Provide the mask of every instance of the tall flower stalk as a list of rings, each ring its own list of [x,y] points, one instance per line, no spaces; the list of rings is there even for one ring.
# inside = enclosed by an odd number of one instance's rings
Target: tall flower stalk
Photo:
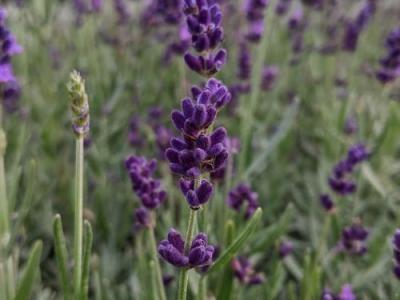
[[[73,117],[72,120],[72,128],[75,135],[76,149],[75,175],[74,212],[74,249],[73,253],[74,265],[72,287],[72,292],[68,271],[68,255],[65,238],[63,233],[61,217],[59,215],[55,215],[53,227],[55,242],[55,250],[57,259],[59,275],[65,300],[72,299],[87,299],[88,294],[90,259],[93,235],[91,226],[89,222],[83,220],[83,191],[84,169],[84,138],[88,135],[90,125],[89,118],[89,108],[88,97],[85,90],[84,80],[78,72],[74,71],[70,75],[70,79],[67,85],[70,99],[70,105]]]
[[[206,233],[198,233],[193,240],[197,214],[211,198],[213,191],[213,186],[206,178],[224,168],[228,157],[228,152],[224,143],[227,136],[226,128],[220,127],[213,130],[218,111],[230,101],[231,95],[225,85],[211,76],[221,70],[226,60],[226,50],[218,48],[223,39],[222,16],[220,6],[213,1],[201,0],[202,1],[185,0],[183,7],[187,26],[192,38],[192,46],[198,54],[187,53],[183,56],[187,65],[191,70],[209,79],[203,87],[194,86],[191,90],[193,96],[182,100],[181,110],[174,110],[171,115],[174,126],[182,135],[171,138],[170,145],[165,154],[170,164],[171,171],[176,175],[180,176],[180,188],[189,206],[189,216],[185,239],[176,230],[171,229],[166,240],[162,241],[159,246],[159,253],[166,261],[175,266],[181,268],[178,286],[178,300],[185,300],[187,296],[188,277],[190,269],[195,268],[200,272],[207,270],[213,261],[215,248],[208,244],[208,239]],[[201,287],[207,285],[203,278]],[[205,295],[205,290],[199,294]]]
[[[150,253],[152,257],[152,263],[154,271],[152,275],[158,297],[162,300],[166,300],[166,295],[163,283],[162,275],[157,252],[157,248],[154,230],[156,224],[154,212],[156,208],[160,206],[166,199],[167,195],[161,185],[160,181],[152,177],[157,165],[156,160],[147,160],[143,157],[131,156],[126,159],[125,164],[131,179],[132,187],[134,191],[141,201],[141,207],[135,210],[135,229],[138,230],[145,229],[149,235]]]
[[[75,297],[79,297],[81,287],[82,277],[83,227],[83,176],[84,154],[84,149],[83,144],[85,135],[89,132],[89,108],[88,99],[85,90],[84,81],[78,72],[75,71],[71,73],[68,89],[71,101],[71,109],[74,116],[73,123],[73,128],[76,138],[76,144],[75,183],[74,216],[74,281],[74,293]]]

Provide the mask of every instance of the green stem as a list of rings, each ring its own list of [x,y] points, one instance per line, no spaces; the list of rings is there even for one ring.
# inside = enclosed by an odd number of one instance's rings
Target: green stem
[[[322,251],[324,250],[324,246],[326,241],[329,230],[330,225],[331,221],[331,215],[328,215],[325,219],[321,235],[319,243],[317,250],[316,257],[316,265],[319,265],[319,261],[321,257]]]
[[[251,131],[253,127],[254,119],[253,115],[260,95],[260,87],[263,67],[266,55],[268,43],[270,39],[273,26],[272,23],[273,11],[274,3],[270,3],[266,11],[266,16],[264,20],[264,33],[261,41],[257,49],[256,58],[252,74],[251,87],[251,92],[249,102],[245,101],[242,105],[244,113],[242,117],[241,130],[240,135],[243,146],[240,155],[239,166],[239,170],[238,174],[242,174],[247,161],[248,152],[250,147],[251,135],[252,137]]]
[[[4,153],[0,153],[0,245],[5,247],[7,243],[7,239],[9,228],[8,205],[6,191],[5,173],[4,160]],[[0,128],[0,135],[2,134],[2,130]]]
[[[196,216],[196,210],[190,209],[188,224],[185,241],[185,247],[184,251],[185,255],[187,255],[190,248],[190,245],[193,237],[194,227]],[[186,300],[187,294],[188,277],[188,273],[189,269],[185,268],[183,268],[180,273],[178,287],[179,285],[178,292],[178,300]]]
[[[206,300],[207,298],[207,277],[203,276],[202,276],[199,281],[199,288],[197,300]]]
[[[8,243],[9,235],[9,210],[6,189],[5,169],[4,160],[6,149],[7,142],[5,133],[2,126],[3,122],[3,108],[0,104],[0,252],[1,256],[4,253],[2,253]]]
[[[82,251],[83,229],[83,160],[84,149],[83,146],[83,136],[79,136],[76,141],[76,159],[75,172],[76,170],[75,179],[75,188],[74,211],[74,276],[74,291],[75,299],[79,299],[80,293],[81,284],[82,276]]]
[[[156,286],[158,290],[158,295],[160,300],[167,300],[163,282],[161,270],[157,251],[157,245],[154,232],[154,228],[153,227],[148,230],[150,237],[151,251],[152,259],[154,266],[154,273]]]

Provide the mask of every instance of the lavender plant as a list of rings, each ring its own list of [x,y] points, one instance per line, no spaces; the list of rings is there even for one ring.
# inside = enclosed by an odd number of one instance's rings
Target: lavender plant
[[[0,299],[156,299],[175,298],[178,290],[181,299],[323,299],[346,300],[399,299],[396,229],[399,221],[398,162],[398,114],[397,33],[399,4],[395,1],[324,1],[316,0],[236,1],[212,0],[90,1],[3,1],[7,9],[7,20],[1,13],[0,36],[0,74],[8,81],[0,83],[3,109],[0,147],[4,172],[0,172],[0,223],[8,228],[0,249]],[[74,105],[74,131],[77,138],[84,135],[84,206],[70,205],[73,150],[69,145],[71,136],[64,133],[70,124],[63,105],[50,100],[67,98],[64,81],[72,65],[90,78],[86,86],[90,93],[90,116],[94,118],[88,134],[87,106]],[[160,108],[170,111],[177,106],[176,100],[188,90],[190,94],[172,114],[172,122],[165,123]],[[96,233],[90,257],[91,230],[84,220],[88,220]],[[53,230],[55,243],[51,243],[50,223],[56,211],[62,215],[54,217]],[[187,84],[199,80],[191,90]],[[81,281],[76,294],[76,277]],[[120,163],[130,153],[126,165]]]
[[[77,71],[73,71],[70,75],[70,79],[68,84],[68,88],[70,99],[70,105],[73,117],[72,120],[72,129],[76,139],[75,168],[75,184],[74,207],[74,246],[73,257],[74,261],[73,282],[73,287],[71,289],[68,271],[68,254],[60,215],[56,215],[53,222],[53,230],[55,241],[55,249],[56,253],[60,279],[65,300],[70,299],[88,299],[88,287],[91,251],[93,236],[91,225],[88,221],[84,222],[83,213],[84,151],[84,138],[88,134],[90,126],[88,97],[85,90],[84,80]]]

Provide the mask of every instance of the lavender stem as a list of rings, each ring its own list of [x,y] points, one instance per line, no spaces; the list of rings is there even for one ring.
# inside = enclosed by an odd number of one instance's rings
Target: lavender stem
[[[196,215],[197,211],[192,209],[190,209],[189,216],[188,225],[186,233],[185,243],[184,254],[187,255],[189,251],[191,243],[193,236],[195,220],[196,220]],[[182,268],[181,272],[180,272],[178,288],[178,300],[186,300],[187,295],[188,275],[188,271],[190,271],[186,268]],[[196,179],[196,183],[198,182]]]
[[[74,264],[74,294],[76,299],[78,299],[80,292],[81,283],[82,275],[82,247],[83,225],[83,162],[84,146],[83,144],[84,140],[84,136],[78,136],[76,140],[76,159],[75,172],[76,170],[75,179],[75,188],[74,211]]]
[[[158,290],[158,295],[160,300],[167,300],[163,282],[161,270],[158,256],[157,247],[157,243],[155,237],[154,231],[154,227],[152,227],[148,230],[150,237],[150,244],[151,250],[152,260],[154,264],[154,274],[156,286]]]

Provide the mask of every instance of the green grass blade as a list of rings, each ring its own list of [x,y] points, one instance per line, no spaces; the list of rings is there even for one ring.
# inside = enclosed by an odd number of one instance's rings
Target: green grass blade
[[[58,268],[61,284],[65,300],[70,299],[70,280],[68,272],[68,255],[66,245],[65,237],[63,232],[61,216],[58,214],[54,217],[53,224],[53,231],[55,242],[55,249]]]
[[[13,299],[18,300],[27,300],[31,299],[30,297],[36,276],[39,271],[39,267],[42,251],[43,245],[41,241],[36,241],[30,253],[26,266],[26,268],[23,274],[18,287],[16,297]]]
[[[83,261],[83,265],[81,287],[81,299],[85,300],[88,299],[89,276],[90,270],[90,261],[93,239],[93,233],[92,228],[89,222],[85,220],[84,225],[84,230]]]

